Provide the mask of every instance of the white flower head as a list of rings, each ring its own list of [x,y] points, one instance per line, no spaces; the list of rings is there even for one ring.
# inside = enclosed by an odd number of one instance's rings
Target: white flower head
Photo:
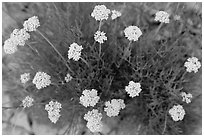
[[[183,99],[181,100],[183,101],[187,103],[187,104],[190,103],[191,103],[192,95],[193,94],[188,93],[187,95],[185,92],[181,92],[181,95]]]
[[[138,96],[140,95],[138,94],[142,91],[141,87],[141,84],[140,83],[136,83],[132,81],[130,81],[128,86],[125,87],[126,92],[130,95],[129,96],[133,98],[133,97]]]
[[[65,78],[65,80],[67,83],[71,81],[73,77],[68,73],[67,74]]]
[[[20,29],[14,29],[10,36],[10,38],[14,40],[17,45],[24,46],[25,45],[25,41],[29,39],[30,38],[30,34],[25,31],[27,30],[23,29],[18,30]]]
[[[85,89],[82,93],[83,94],[80,98],[80,102],[83,106],[87,107],[90,106],[94,107],[98,102],[100,98],[101,97],[97,96],[97,90],[94,89],[90,90]]]
[[[60,114],[60,109],[62,108],[61,103],[60,103],[56,101],[54,102],[55,101],[50,101],[48,105],[47,103],[45,106],[45,110],[48,111],[48,118],[49,118],[51,122],[56,123],[61,115]]]
[[[113,20],[121,16],[122,15],[121,12],[114,10],[112,10],[112,15],[111,16],[112,20]]]
[[[125,38],[126,36],[128,40],[133,41],[131,40],[136,41],[137,41],[140,36],[142,35],[142,31],[136,26],[130,26],[126,28],[125,28],[124,32],[125,34]]]
[[[32,97],[28,96],[26,96],[24,100],[23,99],[22,104],[24,108],[33,106],[33,103],[34,99]]]
[[[25,21],[23,25],[25,30],[31,32],[32,31],[36,31],[36,30],[40,25],[40,24],[39,20],[37,16],[34,16]]]
[[[23,73],[25,74],[21,74],[20,79],[22,81],[20,82],[24,84],[30,80],[30,73]]]
[[[50,77],[47,73],[43,72],[37,72],[32,82],[34,83],[32,84],[35,84],[37,89],[45,88],[46,87],[50,85],[51,83],[51,79],[50,81],[51,77],[51,75]]]
[[[100,43],[100,44],[105,43],[103,42],[107,40],[107,37],[104,35],[107,34],[102,31],[97,31],[94,35],[95,42],[96,41]]]
[[[120,111],[120,110],[125,108],[124,100],[120,99],[113,99],[110,101],[105,102],[105,106],[106,106],[104,109],[104,111],[108,114],[106,115],[110,117],[114,116],[118,116]]]
[[[163,11],[158,11],[157,13],[156,11],[155,20],[156,21],[157,21],[165,23],[169,23],[169,16],[170,16],[167,12]]]
[[[8,39],[4,42],[4,47],[3,47],[6,54],[12,54],[16,52],[17,50],[17,45],[13,39],[10,38]]]
[[[97,111],[99,110],[95,109],[91,110],[93,111],[88,111],[84,116],[84,118],[87,122],[87,129],[88,127],[90,131],[93,132],[98,132],[102,131],[102,129],[103,125],[101,120],[102,118],[102,114]]]
[[[184,63],[185,68],[186,66],[186,71],[189,72],[195,71],[193,72],[196,73],[197,73],[199,68],[201,67],[201,64],[196,57],[190,57],[192,58],[188,58],[187,60],[188,61]]]
[[[107,20],[110,13],[110,10],[105,7],[107,6],[103,5],[99,5],[95,6],[95,7],[92,13],[91,12],[91,16],[97,20],[97,21],[106,20]]]
[[[84,47],[80,46],[76,43],[72,43],[69,48],[68,55],[68,59],[72,59],[73,57],[73,60],[78,61],[79,60],[81,55],[81,51],[83,48]]]
[[[181,105],[174,105],[169,111],[169,113],[174,121],[176,121],[183,120],[185,113],[185,111]]]

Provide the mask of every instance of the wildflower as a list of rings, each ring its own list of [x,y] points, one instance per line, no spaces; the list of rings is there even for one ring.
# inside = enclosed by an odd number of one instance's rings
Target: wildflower
[[[136,83],[132,81],[130,81],[128,86],[125,87],[126,92],[130,95],[129,96],[133,98],[133,97],[138,96],[140,95],[138,94],[142,91],[141,87],[141,84],[140,83]]]
[[[25,31],[27,30],[23,29],[18,30],[20,29],[14,29],[10,36],[10,38],[14,40],[16,44],[17,45],[24,46],[25,45],[25,41],[29,39],[30,38],[30,34]]]
[[[76,43],[72,43],[69,48],[68,54],[68,58],[70,59],[73,58],[73,60],[78,61],[79,60],[81,55],[81,51],[83,48],[84,47],[80,46]]]
[[[105,43],[103,42],[107,40],[107,37],[104,35],[107,34],[101,31],[97,31],[94,35],[95,42],[96,41],[100,43],[100,44],[103,43]]]
[[[28,31],[32,32],[30,31],[36,31],[36,30],[40,25],[40,24],[39,20],[37,16],[34,16],[25,21],[23,25],[25,30]]]
[[[72,80],[72,77],[68,72],[65,78],[65,80],[67,83]]]
[[[56,123],[61,115],[60,114],[60,109],[62,108],[61,103],[60,103],[56,101],[55,102],[51,101],[50,100],[49,104],[46,104],[45,106],[45,110],[48,111],[48,118],[49,118],[51,122]]]
[[[127,39],[131,41],[133,41],[131,40],[135,41],[139,40],[138,39],[142,34],[141,30],[136,26],[130,26],[126,28],[125,27],[124,34],[125,32],[125,37],[129,38]]]
[[[155,20],[155,21],[164,22],[165,23],[169,23],[169,16],[170,16],[167,12],[163,11],[159,11],[156,13]]]
[[[4,42],[4,50],[6,54],[12,54],[16,52],[17,50],[17,45],[13,39],[10,38],[8,39]]]
[[[185,111],[181,105],[176,105],[178,106],[174,105],[173,108],[172,107],[169,111],[169,113],[174,121],[178,121],[183,119],[185,114]]]
[[[116,19],[116,18],[121,16],[122,15],[121,12],[114,10],[112,10],[112,15],[111,16],[112,20]]]
[[[190,103],[191,103],[192,96],[193,95],[189,93],[189,94],[184,93],[186,92],[182,92],[181,95],[183,97],[182,101],[186,102],[187,104]]]
[[[103,20],[107,20],[110,13],[110,10],[105,7],[107,6],[103,5],[99,5],[95,6],[95,7],[92,13],[91,12],[91,16],[97,20],[102,21]]]
[[[189,72],[195,71],[193,72],[196,73],[197,73],[199,68],[201,67],[201,64],[196,57],[190,57],[192,58],[189,58],[188,57],[187,62],[185,62],[184,66],[186,67],[186,71]]]
[[[22,81],[20,82],[24,84],[30,80],[30,73],[25,73],[23,75],[22,73],[20,80]]]
[[[24,100],[23,99],[22,104],[24,108],[29,107],[31,107],[33,104],[34,99],[32,97],[26,96]]]
[[[51,83],[51,79],[50,81],[51,77],[49,75],[44,72],[37,72],[32,82],[34,83],[32,84],[35,84],[37,89],[45,88],[46,87],[50,85]]]
[[[86,126],[90,129],[91,132],[99,132],[101,131],[103,126],[101,121],[102,117],[102,114],[97,111],[99,110],[95,109],[91,110],[93,111],[87,111],[89,112],[85,114],[84,117],[85,120],[88,121]]]
[[[81,93],[83,94],[80,98],[80,102],[83,106],[87,107],[90,106],[94,107],[98,102],[100,98],[101,97],[97,96],[97,90],[94,89],[90,90],[86,90],[86,89]]]
[[[120,99],[113,99],[110,101],[105,102],[106,109],[105,107],[104,110],[105,111],[106,111],[108,116],[110,117],[113,116],[117,116],[118,115],[120,110],[125,108],[124,100]]]

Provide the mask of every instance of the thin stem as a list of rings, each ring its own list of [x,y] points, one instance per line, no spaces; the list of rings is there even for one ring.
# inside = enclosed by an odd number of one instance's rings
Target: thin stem
[[[63,56],[61,54],[51,42],[38,30],[36,31],[47,41],[50,45],[57,53],[62,59],[64,62],[64,63],[70,72],[71,70],[72,74],[73,72],[69,66],[68,66],[67,62]]]
[[[80,58],[89,68],[89,64],[88,63],[84,58],[80,57]]]
[[[101,55],[101,42],[99,45],[99,58]]]
[[[119,62],[119,66],[118,67],[120,67],[120,65],[121,65],[123,58],[124,60],[127,55],[129,49],[130,49],[132,41],[130,41],[128,45],[125,49],[123,56],[120,60]]]
[[[98,31],[100,31],[102,24],[102,20],[100,20],[99,25]]]

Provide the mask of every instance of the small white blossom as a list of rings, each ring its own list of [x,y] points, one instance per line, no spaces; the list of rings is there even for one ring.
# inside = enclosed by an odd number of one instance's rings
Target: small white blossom
[[[107,40],[107,37],[104,35],[107,34],[102,31],[97,31],[94,35],[95,42],[96,41],[100,43],[100,44],[103,43],[105,43],[103,42]]]
[[[122,15],[121,12],[114,10],[112,10],[112,15],[111,16],[112,20],[113,20],[121,16]]]
[[[94,89],[90,90],[86,90],[86,89],[81,93],[83,94],[80,98],[80,102],[83,106],[87,107],[90,106],[94,107],[98,102],[100,98],[101,97],[97,96],[97,90]]]
[[[189,58],[188,57],[187,62],[185,62],[184,66],[186,67],[186,71],[189,72],[195,71],[193,72],[196,73],[197,73],[199,68],[201,67],[201,64],[196,57],[190,57],[192,58]]]
[[[50,100],[49,104],[46,104],[45,106],[45,110],[48,111],[48,118],[49,118],[51,122],[56,123],[61,115],[60,114],[60,109],[62,108],[61,103],[60,103],[56,101],[55,102],[51,101]]]
[[[169,111],[169,113],[174,121],[176,121],[183,120],[185,113],[185,111],[181,105],[174,105]]]
[[[128,86],[125,87],[126,92],[130,95],[129,96],[133,98],[133,97],[138,96],[140,95],[138,94],[142,91],[141,87],[141,84],[140,83],[136,83],[132,81],[130,81]]]
[[[125,28],[124,32],[125,34],[125,38],[126,36],[128,40],[133,41],[131,40],[136,41],[137,41],[140,36],[142,35],[142,31],[136,26],[130,26],[126,28]]]
[[[32,82],[34,83],[32,84],[35,84],[37,89],[45,88],[46,87],[50,85],[51,83],[51,79],[50,81],[51,78],[47,73],[43,72],[37,72]]]
[[[110,13],[110,10],[105,7],[107,6],[103,5],[99,5],[95,6],[95,7],[92,13],[91,12],[91,16],[97,20],[101,21],[102,20],[107,20]]]
[[[85,114],[84,117],[85,120],[88,121],[86,126],[88,127],[91,132],[98,132],[102,131],[102,129],[103,125],[101,121],[102,117],[102,114],[97,111],[99,110],[94,109],[91,111],[87,111],[89,112]]]
[[[30,73],[23,73],[25,74],[21,74],[20,79],[22,81],[20,82],[24,84],[30,80]]]
[[[67,83],[72,80],[72,77],[68,72],[65,78],[65,80]]]
[[[30,38],[30,34],[25,31],[27,30],[23,29],[18,30],[20,29],[14,29],[10,36],[10,38],[14,40],[17,45],[24,46],[25,45],[25,41],[29,39]]]
[[[24,100],[23,99],[22,104],[24,108],[29,107],[31,107],[33,104],[34,99],[32,97],[26,96]]]
[[[107,116],[111,117],[114,116],[118,116],[120,111],[120,110],[125,108],[124,100],[120,99],[113,99],[110,101],[105,102],[105,106],[106,106],[104,109],[105,112],[107,112]]]
[[[169,16],[170,16],[167,12],[163,11],[159,11],[156,13],[155,20],[156,21],[157,21],[165,23],[169,23]]]
[[[186,102],[187,104],[190,103],[191,103],[192,96],[193,95],[189,93],[187,94],[184,92],[182,92],[181,95],[183,97],[182,101]]]
[[[76,43],[72,43],[69,48],[68,55],[68,59],[72,59],[73,57],[73,60],[78,61],[79,60],[81,55],[81,51],[83,48],[84,47],[80,46]]]
[[[8,54],[12,54],[16,52],[17,50],[17,45],[13,39],[10,38],[8,39],[4,42],[4,47],[3,45],[5,53]]]
[[[40,25],[40,24],[39,20],[37,16],[34,16],[25,21],[23,25],[25,30],[28,31],[32,32],[30,31],[36,31],[36,30]]]

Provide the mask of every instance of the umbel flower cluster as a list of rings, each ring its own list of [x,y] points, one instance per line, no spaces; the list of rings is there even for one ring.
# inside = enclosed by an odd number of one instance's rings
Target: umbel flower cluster
[[[37,72],[33,80],[33,84],[35,84],[37,89],[41,89],[46,87],[50,85],[51,83],[51,79],[50,81],[51,78],[47,73],[43,72]]]
[[[97,96],[97,90],[94,89],[90,90],[85,89],[82,93],[83,94],[80,98],[80,102],[83,106],[87,107],[90,106],[94,107],[98,102],[100,98],[101,97]]]
[[[30,73],[25,73],[20,76],[21,83],[23,83],[24,84],[30,80]]]
[[[62,108],[61,103],[60,103],[56,101],[54,102],[55,101],[50,101],[48,105],[47,103],[45,106],[45,109],[48,113],[48,118],[49,118],[51,122],[56,123],[61,115],[60,114],[60,109]]]
[[[23,99],[22,104],[24,108],[33,106],[33,103],[34,99],[32,97],[28,96],[26,96],[24,100]]]
[[[201,66],[201,64],[196,57],[190,57],[192,58],[188,58],[187,61],[188,62],[185,62],[184,66],[186,67],[186,71],[189,72],[194,72],[194,73],[198,72],[198,70]]]
[[[169,111],[169,113],[174,121],[176,121],[183,120],[185,113],[185,111],[181,105],[174,105],[173,108],[172,107]]]

